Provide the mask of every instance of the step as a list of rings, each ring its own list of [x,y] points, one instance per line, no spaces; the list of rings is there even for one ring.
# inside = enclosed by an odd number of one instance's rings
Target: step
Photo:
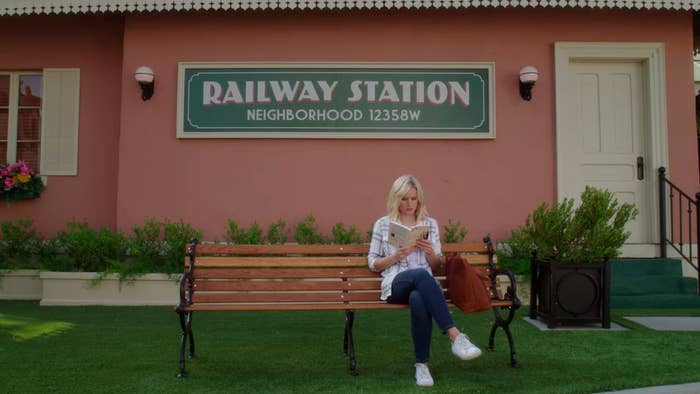
[[[650,275],[646,276],[613,277],[611,280],[611,295],[634,295],[657,294],[697,294],[697,279],[693,278],[664,275]]]
[[[648,295],[626,296],[611,296],[611,308],[657,308],[661,309],[682,308],[700,308],[700,295],[680,294],[682,295],[658,294],[646,294]]]
[[[625,278],[632,276],[655,275],[668,275],[683,276],[681,260],[673,259],[665,259],[657,258],[655,259],[621,259],[611,260],[611,276],[613,280],[618,277]]]

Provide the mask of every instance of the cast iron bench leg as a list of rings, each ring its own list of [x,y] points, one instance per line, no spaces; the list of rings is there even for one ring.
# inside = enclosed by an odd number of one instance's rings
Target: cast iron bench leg
[[[184,312],[178,312],[182,333],[179,358],[179,370],[178,377],[186,377],[185,364],[185,358],[186,346],[189,339],[189,358],[194,358],[194,340],[191,327],[192,321],[192,312]]]
[[[503,319],[500,314],[498,308],[494,307],[492,309],[495,319],[490,332],[488,350],[493,352],[494,348],[495,334],[498,327],[501,327],[504,331],[509,342],[510,354],[510,367],[518,367],[518,361],[513,337],[511,332],[509,326],[515,315],[515,308],[511,307],[509,308],[509,314],[507,319]]]
[[[354,311],[347,310],[345,311],[346,319],[346,325],[344,341],[344,348],[345,354],[349,355],[349,371],[350,375],[355,376],[359,375],[356,369],[356,365],[353,336],[352,333],[352,329],[354,321]]]
[[[188,338],[188,329],[187,329],[185,313],[181,311],[178,314],[180,322],[182,334],[181,339],[179,357],[179,370],[178,377],[186,377],[185,364],[185,354],[186,346]]]

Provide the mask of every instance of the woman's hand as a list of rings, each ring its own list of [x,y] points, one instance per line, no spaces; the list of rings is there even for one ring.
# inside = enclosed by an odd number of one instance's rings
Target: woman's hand
[[[409,247],[399,248],[394,254],[375,260],[374,266],[376,271],[380,272],[398,263],[412,253],[419,249],[415,246],[411,246]]]
[[[416,245],[416,247],[422,251],[426,254],[426,258],[431,268],[435,270],[439,268],[441,263],[441,258],[435,254],[432,242],[426,239],[418,239]]]
[[[426,239],[418,239],[416,243],[416,247],[426,253],[427,257],[430,258],[435,256],[435,253],[433,247],[432,242]]]
[[[396,263],[405,258],[412,253],[418,249],[417,245],[413,245],[415,246],[410,246],[397,249],[397,251],[394,255],[396,258],[395,264]]]

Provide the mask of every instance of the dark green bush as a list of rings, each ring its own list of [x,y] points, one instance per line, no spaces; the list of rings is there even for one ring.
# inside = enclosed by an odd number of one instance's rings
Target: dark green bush
[[[72,263],[74,270],[81,271],[104,271],[108,266],[107,260],[115,260],[122,261],[127,257],[128,241],[120,231],[114,232],[106,228],[102,228],[99,232],[89,228],[86,222],[70,221],[67,225],[67,229],[58,233],[56,240],[60,249]]]
[[[5,269],[24,268],[28,269],[37,268],[38,264],[36,258],[38,248],[40,247],[41,241],[36,231],[33,226],[33,221],[26,218],[19,217],[13,221],[5,220],[0,223],[0,269]]]
[[[326,243],[326,238],[319,232],[318,227],[315,221],[313,214],[309,214],[309,215],[296,224],[296,230],[294,238],[298,244],[321,244]]]
[[[177,273],[182,271],[186,252],[186,246],[192,238],[202,239],[202,231],[194,229],[191,225],[185,223],[181,220],[178,222],[170,222],[167,218],[163,224],[164,234],[163,240],[164,244],[165,269],[154,272]]]
[[[158,265],[157,261],[161,259],[162,252],[161,237],[161,224],[153,218],[146,218],[142,227],[136,226],[132,228],[133,235],[130,239],[130,256],[135,260],[142,263],[154,262],[153,265]]]
[[[262,230],[255,220],[248,229],[239,225],[237,221],[230,219],[228,221],[228,229],[225,237],[228,242],[235,244],[260,244],[263,242],[262,235]]]
[[[619,250],[630,235],[625,229],[625,225],[636,217],[638,210],[634,205],[629,203],[619,204],[612,192],[587,186],[581,197],[581,204],[575,209],[573,199],[564,199],[561,203],[549,205],[544,202],[527,217],[525,225],[515,230],[511,235],[509,242],[512,256],[529,258],[529,250],[536,249],[540,258],[554,260],[566,263],[590,263],[601,262],[606,258],[614,258],[618,256]]]
[[[447,243],[462,243],[468,232],[466,228],[461,226],[461,221],[457,221],[453,224],[451,220],[448,220],[448,224],[443,226],[444,230],[442,242]]]
[[[268,227],[267,232],[267,243],[272,244],[283,244],[286,242],[289,235],[289,229],[286,229],[286,221],[280,218],[276,221],[271,223]]]
[[[362,243],[362,238],[360,233],[359,233],[354,225],[350,225],[347,230],[343,222],[337,222],[332,229],[333,238],[331,241],[332,244],[357,244]]]

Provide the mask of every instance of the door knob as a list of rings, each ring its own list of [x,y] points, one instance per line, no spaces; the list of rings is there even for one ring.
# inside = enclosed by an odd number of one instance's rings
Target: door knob
[[[637,179],[639,180],[643,180],[644,178],[644,160],[642,156],[638,156],[637,159]]]

